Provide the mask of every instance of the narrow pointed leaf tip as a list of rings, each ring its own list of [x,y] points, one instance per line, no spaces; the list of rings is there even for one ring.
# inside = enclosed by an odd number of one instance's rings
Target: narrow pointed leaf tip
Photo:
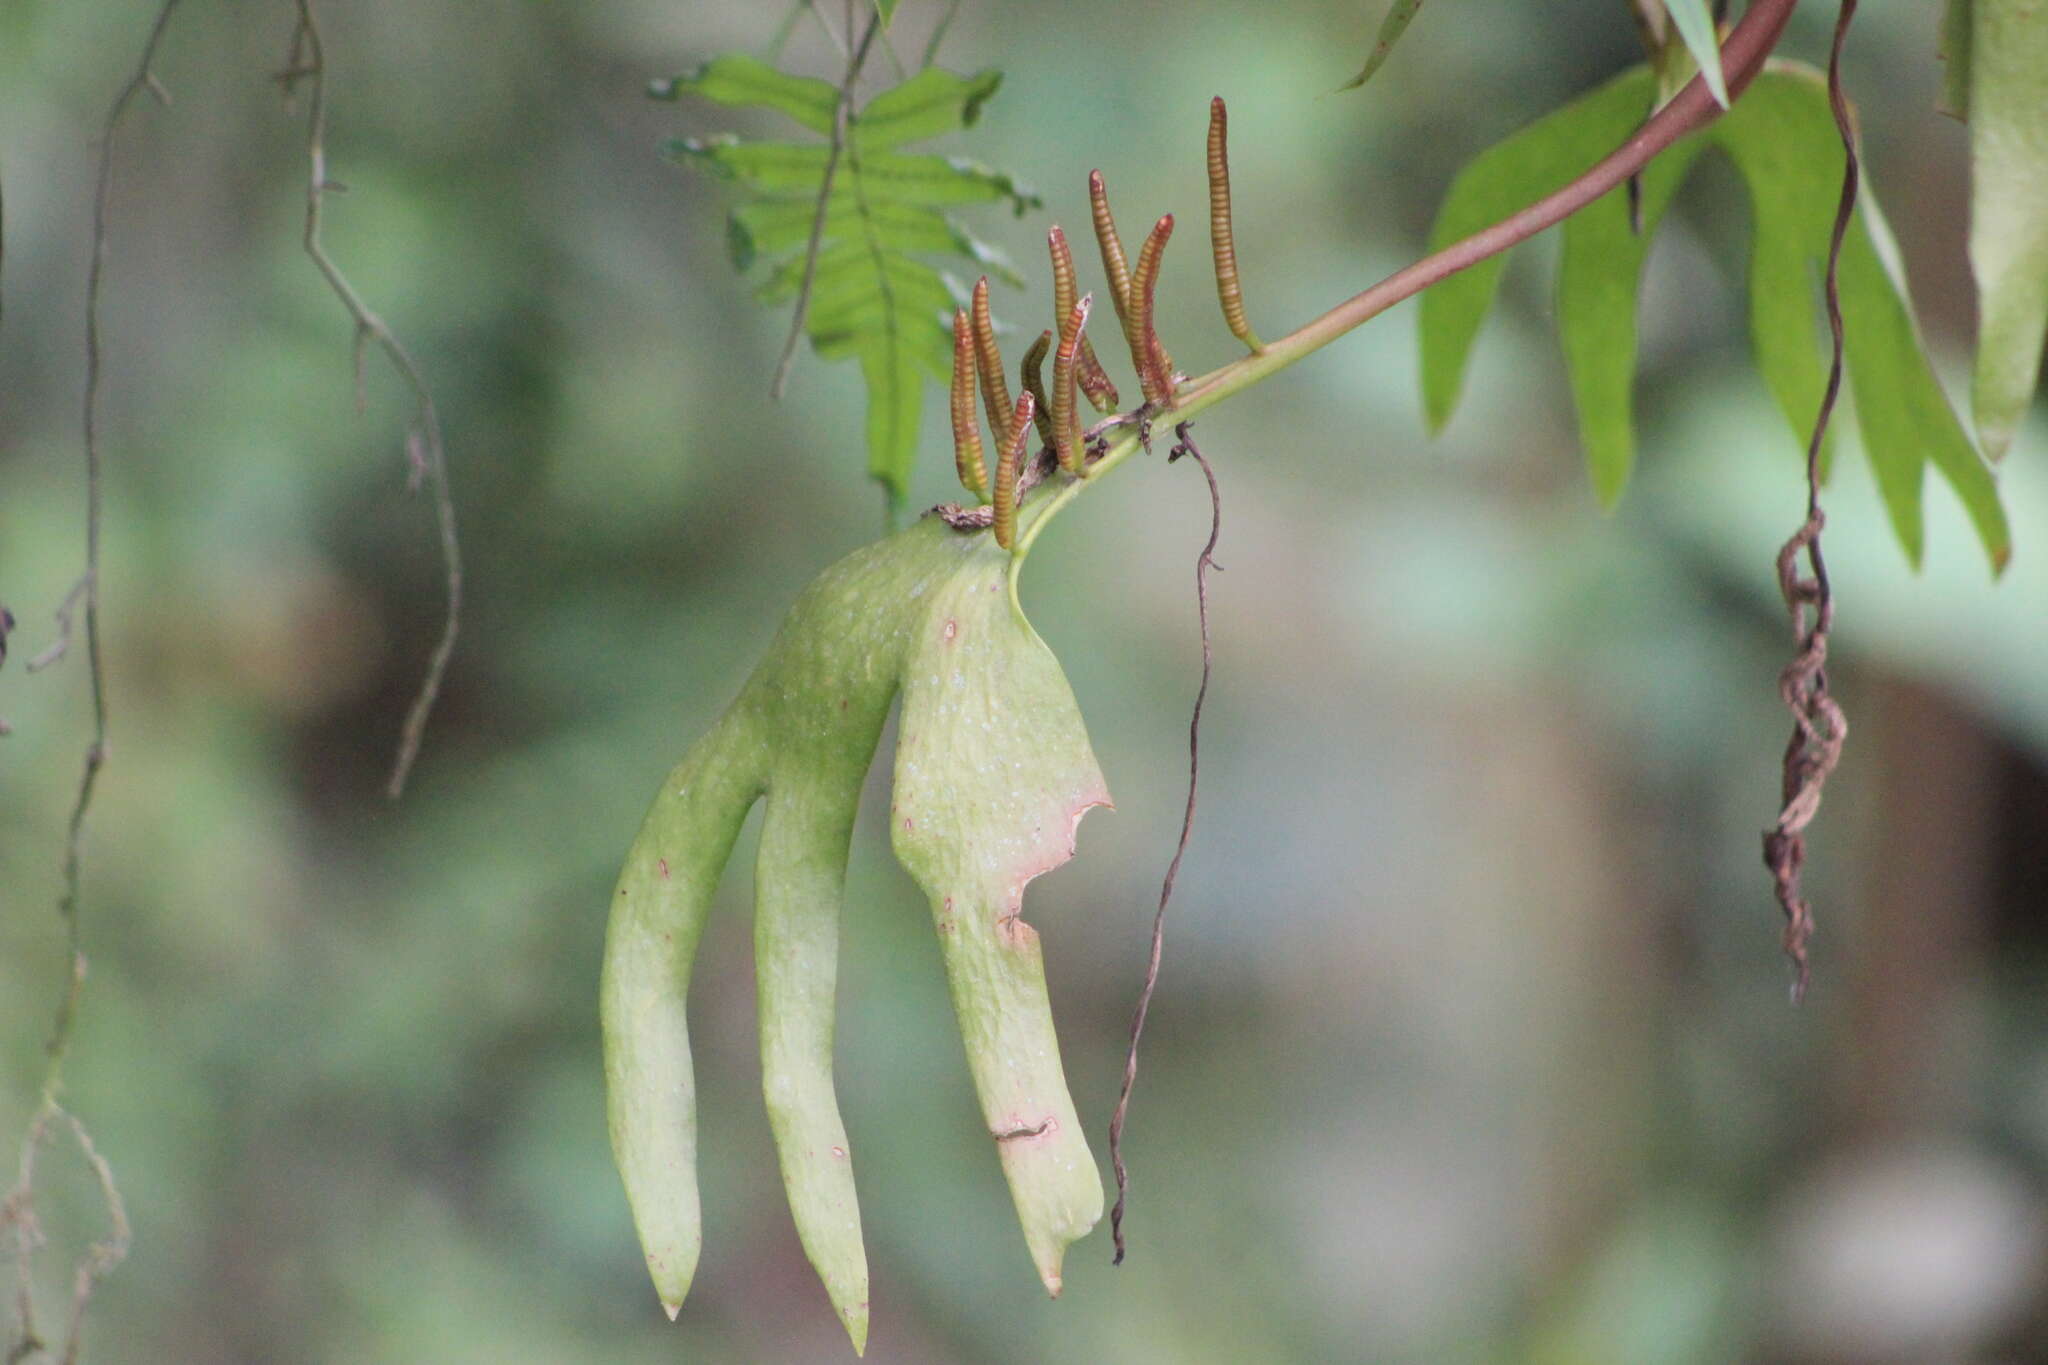
[[[1031,190],[1003,173],[963,158],[905,153],[903,145],[969,127],[1001,84],[998,71],[962,75],[930,66],[850,112],[836,161],[830,143],[841,92],[829,82],[790,75],[746,54],[728,54],[649,89],[656,97],[698,96],[727,106],[768,109],[788,117],[818,141],[758,141],[729,136],[672,141],[668,154],[688,168],[733,182],[752,197],[734,209],[727,228],[731,256],[739,269],[767,266],[755,296],[766,305],[785,305],[807,298],[802,327],[820,358],[858,360],[868,389],[869,468],[896,500],[906,495],[915,457],[926,379],[945,384],[951,369],[950,321],[958,302],[946,277],[923,256],[964,258],[1006,282],[1022,283],[1012,265],[948,214],[955,208],[1008,201],[1019,214],[1041,202]],[[819,239],[815,267],[806,266],[813,230]]]
[[[1070,857],[1080,815],[1110,801],[1071,692],[1054,658],[1003,592],[1011,557],[987,535],[960,533],[931,517],[832,566],[801,596],[740,696],[663,784],[620,874],[607,935],[601,1008],[612,1142],[656,1292],[672,1318],[685,1300],[700,1252],[695,1112],[686,997],[694,954],[717,882],[751,805],[765,799],[757,889],[756,950],[764,1093],[798,1235],[856,1349],[866,1344],[868,1279],[849,1143],[834,1094],[831,1060],[838,917],[853,815],[891,703],[901,694],[902,716],[889,828],[899,859],[929,897],[984,1123],[1010,1185],[1028,1250],[1044,1284],[1057,1293],[1064,1249],[1100,1218],[1103,1192],[1060,1065],[1036,932],[1021,917],[1025,885]],[[1012,428],[1029,428],[1029,395],[1020,399]]]
[[[1686,49],[1716,101],[1725,109],[1731,104],[1720,59],[1719,41],[1708,0],[1663,0],[1664,6]]]
[[[1372,49],[1363,67],[1356,76],[1339,87],[1339,91],[1359,88],[1371,79],[1386,61],[1421,7],[1422,0],[1394,0],[1381,24]]]

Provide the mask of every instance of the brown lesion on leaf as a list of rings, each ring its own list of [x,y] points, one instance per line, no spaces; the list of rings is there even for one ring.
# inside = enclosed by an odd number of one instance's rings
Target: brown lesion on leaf
[[[998,1142],[1008,1142],[1048,1136],[1059,1131],[1056,1117],[1049,1116],[1036,1125],[1020,1125],[1008,1129],[991,1131],[993,1138]]]

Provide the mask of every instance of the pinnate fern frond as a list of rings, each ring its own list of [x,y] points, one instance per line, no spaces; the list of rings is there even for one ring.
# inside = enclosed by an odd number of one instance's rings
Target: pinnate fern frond
[[[765,305],[799,304],[814,351],[823,358],[858,360],[868,389],[867,438],[869,469],[896,503],[906,496],[916,453],[926,378],[945,385],[952,364],[952,318],[968,297],[963,282],[923,258],[946,257],[969,262],[975,271],[1021,286],[1021,276],[998,249],[980,240],[947,210],[979,204],[1008,203],[1019,216],[1042,201],[1012,177],[968,159],[899,151],[906,144],[970,127],[1002,81],[997,70],[964,75],[931,66],[849,112],[835,173],[826,178],[833,152],[828,142],[764,141],[725,135],[672,141],[667,154],[690,169],[734,182],[750,196],[728,216],[728,246],[737,269],[766,271],[754,294]],[[650,89],[658,99],[694,95],[733,107],[763,108],[785,115],[813,133],[832,136],[840,91],[827,81],[786,74],[746,54],[730,54]],[[818,240],[814,265],[807,259],[814,229]]]

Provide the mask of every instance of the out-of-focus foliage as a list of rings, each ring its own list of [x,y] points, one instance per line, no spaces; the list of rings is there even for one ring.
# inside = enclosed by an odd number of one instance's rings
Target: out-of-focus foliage
[[[1580,421],[1581,441],[1598,496],[1610,506],[1620,497],[1634,463],[1631,387],[1636,355],[1637,288],[1650,237],[1698,152],[1711,145],[1729,154],[1749,191],[1753,218],[1748,286],[1753,354],[1797,438],[1806,439],[1823,385],[1815,286],[1823,271],[1844,159],[1820,73],[1778,61],[1756,80],[1737,109],[1660,160],[1641,180],[1640,232],[1632,230],[1624,191],[1618,189],[1564,223],[1556,316]],[[1861,202],[1844,245],[1840,281],[1849,373],[1865,444],[1899,542],[1916,565],[1922,556],[1921,488],[1930,459],[1966,507],[1995,570],[2012,554],[2010,532],[1995,484],[1950,407],[1923,349],[1895,248],[1878,212],[1866,173]],[[1482,154],[1456,180],[1430,234],[1433,246],[1452,242],[1552,192],[1629,134],[1653,105],[1655,75],[1641,66]],[[1420,314],[1425,406],[1434,425],[1445,423],[1457,401],[1470,348],[1493,299],[1504,264],[1497,257],[1425,293]]]
[[[1970,120],[1971,194],[1969,254],[1977,282],[1979,322],[1973,408],[1979,433],[1994,460],[2005,453],[2036,390],[2048,324],[2048,9],[2027,0],[1950,0],[1944,23],[1945,108]]]
[[[681,164],[740,184],[760,197],[732,210],[728,231],[733,263],[746,272],[763,253],[776,257],[754,296],[767,305],[799,302],[812,346],[821,359],[857,358],[868,390],[868,464],[896,506],[906,497],[917,448],[926,376],[943,385],[951,372],[951,315],[967,301],[963,285],[915,257],[936,254],[963,257],[1015,285],[1023,282],[1001,252],[980,241],[943,208],[1005,200],[1019,217],[1042,202],[1011,177],[969,159],[897,152],[901,145],[972,127],[1002,81],[994,69],[967,76],[928,67],[848,113],[843,150],[835,158],[828,144],[756,141],[727,136],[672,140],[668,150]],[[690,93],[728,106],[771,108],[816,133],[830,134],[835,126],[839,87],[819,79],[793,77],[744,54],[729,54],[652,88],[663,99]]]
[[[1666,209],[1638,290],[1639,458],[1628,501],[1602,518],[1582,476],[1542,242],[1509,265],[1455,425],[1427,439],[1408,324],[1387,318],[1201,421],[1226,499],[1202,790],[1130,1127],[1132,1255],[1114,1272],[1102,1232],[1072,1247],[1057,1303],[1036,1284],[977,1106],[924,896],[889,856],[885,790],[872,783],[852,839],[837,1016],[840,1082],[874,1280],[870,1361],[1509,1362],[1586,1358],[2008,1364],[2039,1354],[2048,1107],[2043,848],[2048,822],[2048,432],[2034,416],[2000,478],[2016,551],[1992,587],[1955,499],[1928,497],[1925,568],[1909,572],[1851,426],[1829,492],[1829,561],[1841,602],[1830,672],[1856,727],[1813,844],[1817,982],[1790,1012],[1756,838],[1775,810],[1786,633],[1769,561],[1804,504],[1782,414],[1747,357],[1744,184],[1707,156]],[[757,1064],[749,831],[707,923],[691,1002],[707,1256],[676,1324],[649,1289],[606,1136],[595,988],[611,883],[650,793],[737,692],[803,584],[877,533],[853,367],[812,366],[780,407],[762,402],[787,319],[754,304],[726,261],[724,187],[661,165],[665,137],[777,131],[772,112],[646,101],[645,81],[769,36],[759,4],[633,0],[495,7],[361,2],[324,8],[332,73],[330,243],[416,351],[442,405],[472,563],[470,623],[407,801],[382,801],[383,768],[440,608],[428,509],[405,497],[404,396],[376,375],[356,415],[347,323],[300,252],[304,124],[278,107],[289,7],[183,5],[159,70],[174,104],[141,103],[119,146],[107,283],[107,638],[114,734],[85,871],[89,979],[68,1091],[122,1180],[138,1238],[86,1328],[89,1365],[191,1361],[831,1362],[849,1351],[785,1210]],[[992,244],[1036,260],[1048,218],[1085,228],[1087,170],[1102,167],[1127,213],[1201,215],[1207,98],[1230,99],[1238,244],[1255,314],[1279,331],[1412,258],[1461,163],[1641,58],[1620,6],[1494,4],[1483,23],[1416,24],[1362,101],[1322,96],[1354,70],[1378,17],[1354,0],[1158,7],[1046,2],[1028,22],[964,5],[942,56],[1008,73],[975,132],[977,154],[1049,189],[1044,217],[988,216]],[[0,598],[18,619],[0,682],[0,1132],[20,1132],[64,962],[54,905],[63,823],[89,721],[74,665],[26,676],[79,565],[78,362],[94,135],[153,5],[0,5],[0,166],[8,217],[0,359]],[[1077,859],[1032,887],[1072,1096],[1100,1155],[1161,872],[1179,825],[1197,652],[1191,571],[1210,513],[1198,470],[1136,459],[1039,542],[1022,587],[1034,622],[1063,662],[1119,808],[1084,822]],[[1968,129],[1928,114],[1937,83],[1925,7],[1864,4],[1848,67],[1868,153],[1943,377],[1968,374],[1973,288],[1962,249]],[[1162,326],[1190,370],[1235,356],[1198,249],[1161,279]],[[63,1260],[100,1227],[88,1176],[63,1155],[47,1165],[45,1302],[67,1293]],[[925,422],[911,505],[952,496],[943,423]],[[780,65],[832,81],[846,60],[804,15]],[[888,34],[911,65],[945,4],[903,3]],[[1824,53],[1830,7],[1805,4],[1787,51]],[[863,97],[896,79],[884,50]]]

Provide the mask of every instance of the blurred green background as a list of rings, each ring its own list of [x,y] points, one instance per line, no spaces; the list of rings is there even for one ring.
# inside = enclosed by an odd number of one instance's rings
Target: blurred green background
[[[1062,1301],[1042,1297],[974,1105],[925,908],[870,819],[857,834],[846,917],[839,1062],[874,1271],[872,1361],[2021,1362],[2048,1360],[2048,854],[2048,430],[2037,421],[2002,473],[2018,552],[1996,587],[1948,490],[1930,491],[1927,569],[1903,566],[1859,459],[1842,460],[1830,501],[1838,689],[1855,729],[1812,841],[1817,984],[1792,1011],[1760,846],[1787,724],[1774,683],[1790,648],[1769,561],[1802,509],[1798,449],[1746,360],[1740,274],[1747,223],[1732,174],[1704,166],[1660,236],[1643,298],[1642,474],[1609,519],[1582,478],[1548,311],[1548,243],[1519,252],[1456,421],[1435,441],[1420,428],[1410,304],[1201,423],[1226,495],[1203,793],[1130,1127],[1132,1258],[1112,1272],[1106,1232],[1073,1248]],[[800,586],[880,528],[855,371],[804,359],[783,405],[765,396],[786,316],[756,308],[724,259],[724,190],[659,160],[662,137],[759,125],[715,107],[649,103],[645,80],[769,38],[775,7],[606,0],[590,5],[331,4],[330,250],[416,351],[441,403],[472,579],[465,633],[410,796],[390,806],[380,780],[441,610],[429,508],[404,494],[404,395],[373,362],[367,413],[353,412],[349,324],[299,251],[304,125],[278,98],[291,7],[186,4],[156,66],[174,105],[141,104],[120,137],[106,297],[106,630],[114,732],[85,871],[90,984],[68,1087],[126,1190],[137,1241],[92,1308],[90,1361],[837,1360],[849,1352],[789,1226],[757,1088],[745,840],[701,952],[693,1002],[704,1150],[705,1259],[677,1325],[647,1286],[606,1142],[594,998],[609,883],[655,784],[734,692]],[[1035,278],[999,310],[1042,313],[1044,223],[1086,224],[1085,174],[1099,165],[1126,220],[1200,219],[1206,99],[1230,98],[1243,274],[1255,326],[1273,336],[1417,254],[1437,197],[1462,159],[1635,58],[1620,5],[1553,1],[1427,10],[1372,86],[1340,97],[1380,17],[1368,3],[1054,3],[963,8],[943,60],[1008,73],[978,130],[952,143],[1037,185],[1046,218],[975,217]],[[26,1122],[62,966],[57,868],[89,714],[79,664],[25,676],[81,558],[78,412],[94,133],[147,33],[151,3],[0,8],[0,170],[7,210],[0,362],[0,596],[21,619],[0,704],[0,1132]],[[1198,472],[1152,459],[1107,482],[1040,544],[1026,602],[1072,676],[1119,807],[1086,822],[1078,860],[1033,889],[1073,1089],[1101,1149],[1159,878],[1178,822],[1197,656],[1191,569],[1208,517]],[[1931,342],[1954,374],[1970,338],[1963,130],[1934,114],[1933,9],[1870,5],[1850,44],[1872,177],[1902,241]],[[1167,259],[1163,334],[1190,371],[1228,359],[1198,231]],[[43,1165],[45,1316],[98,1218],[86,1172],[62,1150]],[[914,504],[952,496],[935,389]],[[913,65],[940,5],[910,0],[895,41]],[[823,74],[840,61],[807,19],[786,58]],[[1831,9],[1808,6],[1785,50],[1820,55]]]

